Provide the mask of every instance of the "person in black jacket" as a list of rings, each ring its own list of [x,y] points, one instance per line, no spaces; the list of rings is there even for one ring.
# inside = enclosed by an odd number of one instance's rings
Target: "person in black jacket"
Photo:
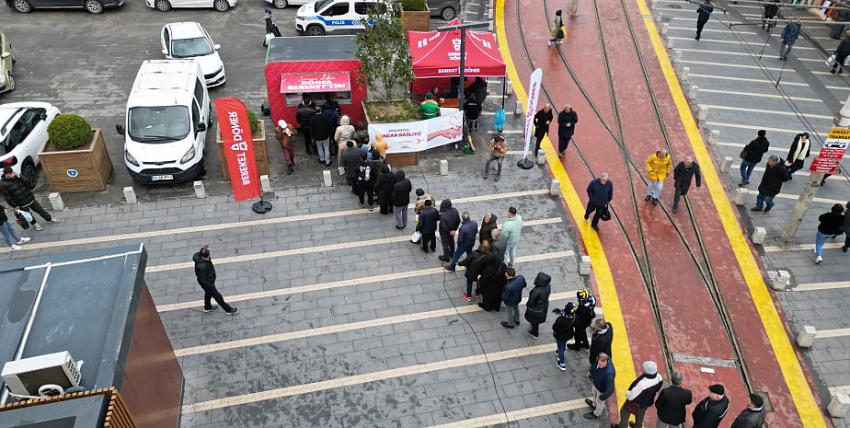
[[[425,201],[425,208],[419,215],[417,226],[417,230],[422,234],[421,239],[422,247],[422,251],[426,253],[430,250],[432,252],[436,252],[436,234],[438,227],[438,223],[440,219],[440,215],[436,208],[432,205],[432,201],[430,199]]]
[[[593,212],[594,216],[591,223],[591,227],[598,232],[598,223],[603,213],[608,209],[608,204],[613,200],[613,183],[610,181],[607,173],[602,172],[598,178],[591,181],[587,188],[588,201],[584,218],[586,221]]]
[[[412,190],[411,182],[406,178],[403,170],[399,170],[395,173],[396,179],[392,189],[391,198],[397,229],[404,229],[407,224],[407,218],[408,206],[410,202],[410,193]]]
[[[466,290],[463,295],[464,299],[469,303],[472,303],[473,284],[477,282],[480,276],[488,265],[498,262],[490,253],[489,242],[485,241],[480,244],[478,248],[462,261],[459,264],[466,267],[464,274],[466,281]]]
[[[553,119],[553,115],[550,104],[546,103],[541,110],[536,113],[533,120],[534,126],[534,135],[536,141],[534,155],[539,156],[541,142],[547,135],[551,123]]]
[[[763,4],[762,28],[770,32],[772,28],[776,26],[777,22],[776,16],[778,12],[779,8],[779,0],[768,0],[768,2]]]
[[[692,156],[687,156],[684,161],[680,162],[674,169],[674,193],[672,209],[673,213],[677,213],[680,197],[687,196],[688,191],[694,178],[696,179],[696,188],[701,187],[701,174],[699,165],[694,160]]]
[[[842,252],[846,253],[850,247],[850,201],[848,201],[845,206],[846,208],[844,217],[843,230],[845,234],[845,241],[842,247]]]
[[[769,142],[766,136],[766,130],[759,130],[756,139],[750,141],[743,149],[741,155],[742,159],[740,169],[741,181],[738,187],[743,187],[748,185],[751,174],[755,166],[761,162],[763,156],[769,149]]]
[[[626,392],[626,400],[622,406],[620,412],[620,419],[619,428],[628,428],[630,416],[635,415],[635,421],[632,426],[636,428],[641,428],[643,425],[643,420],[647,409],[653,405],[656,395],[662,386],[662,378],[657,372],[657,364],[653,361],[645,361],[643,364],[643,373],[633,381]]]
[[[742,411],[732,423],[731,428],[760,428],[763,426],[765,418],[764,405],[764,401],[762,397],[756,394],[749,394],[749,400],[748,407]]]
[[[377,177],[375,187],[375,192],[377,196],[381,214],[386,215],[393,212],[392,196],[393,186],[395,182],[395,175],[390,171],[390,167],[385,163],[382,167],[381,174]]]
[[[831,73],[836,74],[834,73],[842,74],[844,63],[848,56],[850,56],[850,32],[841,41],[838,45],[834,52],[835,57],[835,62],[832,67]],[[846,13],[850,13],[850,11],[843,11]]]
[[[491,246],[489,256],[493,257],[496,263],[486,263],[478,279],[478,287],[482,301],[477,305],[486,311],[500,311],[502,291],[507,281],[505,274],[507,269],[506,264],[502,262],[503,258],[494,253],[493,247]]]
[[[563,310],[555,309],[552,312],[558,315],[552,327],[554,337],[556,341],[557,348],[556,355],[556,364],[561,371],[566,371],[565,355],[564,355],[567,343],[574,335],[575,311],[575,306],[572,302],[568,302]]]
[[[330,141],[332,130],[331,124],[326,116],[321,113],[321,108],[317,107],[316,106],[315,113],[311,118],[309,124],[310,134],[317,149],[318,157],[319,162],[329,166],[331,165],[330,156]]]
[[[215,286],[216,274],[214,266],[211,260],[211,253],[208,246],[203,246],[198,252],[193,255],[194,268],[197,280],[204,293],[204,305],[203,312],[209,312],[218,308],[210,303],[213,298],[225,312],[232,315],[237,313],[238,309],[227,304],[222,296]]]
[[[692,412],[693,422],[693,428],[717,428],[728,411],[729,399],[725,395],[725,389],[723,385],[719,384],[709,385],[709,392],[708,396],[698,403]]]
[[[534,281],[534,288],[530,291],[526,306],[525,318],[530,324],[529,334],[536,340],[539,336],[539,325],[545,322],[549,306],[549,297],[551,293],[551,277],[547,274],[543,272],[539,272]]]
[[[784,165],[780,161],[777,155],[771,155],[768,160],[767,165],[760,184],[758,188],[758,195],[756,201],[756,206],[750,210],[756,212],[764,210],[765,213],[770,211],[774,205],[773,199],[780,192],[783,183],[791,179],[791,175]]]
[[[361,209],[362,208],[366,207],[365,203],[368,202],[368,207],[369,211],[373,211],[374,197],[374,187],[375,177],[371,162],[367,161],[367,153],[359,152],[361,160],[357,170],[357,173],[355,181],[355,192],[358,197]],[[368,199],[364,198],[368,195]]]
[[[342,156],[342,162],[345,171],[347,183],[352,189],[352,193],[356,195],[356,181],[361,161],[362,150],[355,147],[355,143],[353,140],[349,140],[346,144],[346,148]]]
[[[662,390],[661,391],[655,403],[658,419],[658,423],[657,428],[669,428],[678,427],[686,421],[686,408],[692,401],[692,394],[690,390],[681,387],[683,380],[683,375],[678,372],[673,372],[671,376],[672,385]]]
[[[567,149],[569,143],[573,136],[575,130],[575,126],[578,121],[577,113],[573,110],[569,104],[565,104],[564,108],[558,115],[558,127],[559,149],[559,156],[563,156]]]
[[[698,14],[696,31],[695,40],[699,41],[705,24],[707,23],[710,17],[713,12],[713,6],[710,4],[712,0],[705,0],[704,4],[700,4],[696,12]]]
[[[575,310],[575,319],[573,335],[575,339],[574,343],[566,345],[568,349],[574,350],[589,349],[590,347],[587,335],[587,331],[596,315],[595,310],[596,301],[594,296],[586,289],[581,289],[576,294],[578,303]]]
[[[844,225],[845,219],[843,206],[839,204],[834,204],[830,211],[819,216],[819,223],[816,235],[815,247],[814,247],[816,256],[815,263],[818,264],[822,261],[823,245],[829,237],[835,238],[840,234],[844,233]]]
[[[591,342],[589,350],[589,361],[591,365],[594,365],[601,352],[611,356],[611,351],[613,339],[613,326],[600,317],[594,321],[594,332],[591,338]]]
[[[311,148],[312,146],[312,141],[310,131],[310,123],[312,118],[316,113],[316,105],[307,94],[302,98],[302,102],[298,106],[296,112],[296,120],[298,123],[302,133],[304,135],[305,149],[309,156],[312,152]]]
[[[465,116],[467,120],[469,131],[473,134],[477,132],[479,121],[479,117],[482,110],[482,106],[480,101],[475,93],[472,93],[469,98],[465,100],[463,108]]]
[[[450,199],[446,198],[441,202],[439,211],[440,217],[439,232],[443,251],[442,255],[438,257],[442,262],[449,262],[455,251],[455,235],[460,225],[460,216],[456,208],[453,207]]]
[[[10,167],[5,167],[3,171],[3,176],[0,182],[0,189],[7,203],[12,207],[16,209],[29,212],[34,211],[45,220],[52,223],[61,223],[62,220],[55,218],[49,213],[36,201],[29,185]],[[35,230],[39,231],[44,228],[36,222],[35,215],[30,223],[34,226]]]

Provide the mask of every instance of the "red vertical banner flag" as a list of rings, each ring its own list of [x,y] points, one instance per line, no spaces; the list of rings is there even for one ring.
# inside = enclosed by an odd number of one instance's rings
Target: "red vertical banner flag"
[[[242,101],[236,98],[229,97],[217,99],[214,102],[218,126],[223,145],[234,194],[234,198],[237,202],[254,198],[260,196],[260,186],[247,109]]]

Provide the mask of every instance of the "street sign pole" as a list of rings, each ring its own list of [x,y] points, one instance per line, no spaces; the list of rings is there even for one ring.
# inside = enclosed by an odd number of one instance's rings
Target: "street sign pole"
[[[781,234],[781,240],[786,243],[793,243],[795,236],[810,205],[816,194],[821,182],[824,177],[825,173],[811,173],[797,202],[792,210],[791,214],[783,227]]]

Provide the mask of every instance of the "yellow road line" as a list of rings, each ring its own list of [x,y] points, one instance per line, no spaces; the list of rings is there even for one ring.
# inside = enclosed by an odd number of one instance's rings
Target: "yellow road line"
[[[221,265],[225,264],[246,262],[303,254],[308,254],[326,251],[332,251],[344,249],[358,248],[399,242],[403,242],[410,239],[410,234],[400,236],[361,241],[347,242],[324,245],[320,246],[296,248],[286,250],[274,251],[219,258],[215,259],[215,264]],[[194,266],[194,262],[182,262],[151,266],[146,268],[145,272],[159,272],[190,268]],[[527,227],[550,224],[557,224],[563,222],[560,217],[543,219],[524,222],[523,227]]]
[[[498,425],[502,424],[509,425],[513,422],[527,419],[586,408],[588,407],[582,398],[575,400],[565,401],[507,412],[508,413],[501,413],[449,423],[432,426],[428,428],[475,428]]]
[[[345,332],[356,330],[423,320],[478,312],[483,310],[476,304],[461,306],[387,317],[321,327],[282,333],[196,346],[179,349],[175,349],[175,355],[179,357],[216,352],[227,350],[272,343],[276,343],[321,335]],[[577,289],[565,292],[555,293],[550,296],[550,302],[574,297]]]
[[[703,176],[741,270],[783,376],[804,427],[826,427],[825,422],[788,337],[786,331],[739,223],[716,170],[711,156],[701,137],[700,132],[673,68],[650,12],[644,0],[636,0],[640,12],[643,16],[643,21],[670,91],[698,162],[703,166]]]
[[[554,343],[513,349],[501,352],[478,354],[470,356],[430,363],[426,363],[386,370],[292,386],[228,397],[184,405],[182,409],[182,414],[187,414],[221,408],[252,403],[267,400],[304,394],[406,376],[421,374],[439,370],[463,367],[478,364],[485,364],[498,361],[546,353],[552,353],[556,350]]]
[[[606,307],[605,319],[612,324],[615,332],[612,348],[613,357],[618,373],[616,378],[618,403],[624,402],[626,390],[636,375],[627,332],[618,295],[609,264],[598,235],[583,218],[585,209],[567,173],[547,136],[543,147],[550,172],[560,183],[561,194],[577,227],[584,244],[587,254],[591,257],[593,270],[602,304]],[[527,102],[527,94],[520,77],[514,65],[509,49],[504,20],[505,0],[496,0],[495,10],[496,14],[495,24],[499,47],[507,67],[508,76],[513,84],[517,99],[525,109]]]
[[[248,293],[231,295],[226,296],[228,302],[235,302],[283,296],[317,291],[389,281],[443,273],[446,271],[441,267],[440,267],[355,278],[331,282],[313,284]],[[574,251],[569,250],[532,255],[520,256],[516,259],[516,263],[524,263],[570,257],[575,255]],[[194,301],[165,304],[157,306],[157,311],[162,312],[200,307],[204,304],[203,300],[194,300]],[[456,266],[457,271],[462,272],[465,268],[461,266]]]

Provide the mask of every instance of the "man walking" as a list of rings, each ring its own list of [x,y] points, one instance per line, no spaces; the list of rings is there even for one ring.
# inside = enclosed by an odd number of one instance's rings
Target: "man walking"
[[[553,118],[553,114],[551,110],[551,106],[549,103],[545,103],[542,109],[536,113],[533,120],[534,126],[534,134],[536,142],[535,147],[534,155],[539,157],[540,146],[542,141],[546,136]]]
[[[635,415],[635,422],[631,425],[635,428],[641,428],[643,425],[643,420],[647,409],[653,405],[656,395],[662,386],[662,378],[657,372],[657,364],[653,361],[647,361],[643,363],[643,373],[633,381],[626,392],[626,400],[620,410],[620,419],[619,428],[629,428],[629,420],[631,415]]]
[[[327,117],[323,115],[320,107],[316,107],[315,112],[309,123],[310,130],[310,134],[314,142],[317,149],[318,157],[319,162],[327,166],[331,166],[330,155],[330,140],[332,129]]]
[[[747,408],[743,410],[733,422],[730,428],[760,428],[763,426],[765,418],[764,405],[764,401],[762,397],[756,394],[750,394]]]
[[[613,198],[613,183],[610,181],[607,173],[603,171],[598,178],[591,181],[587,188],[588,202],[584,216],[584,220],[588,220],[591,213],[595,213],[591,223],[591,227],[598,232],[598,223],[603,213],[608,210],[608,206]]]
[[[666,149],[660,149],[648,157],[645,162],[646,166],[648,182],[648,188],[645,200],[650,201],[654,205],[658,204],[661,192],[663,188],[663,183],[667,176],[671,172],[672,160]]]
[[[758,188],[758,195],[756,201],[756,206],[750,210],[756,212],[763,211],[766,213],[770,211],[774,205],[773,199],[781,190],[782,184],[791,179],[791,175],[785,166],[776,155],[771,155],[767,161],[767,165],[760,184]]]
[[[757,134],[757,138],[750,141],[743,149],[740,155],[742,159],[740,168],[741,182],[738,187],[743,187],[748,185],[751,174],[755,166],[761,162],[763,156],[769,149],[769,142],[766,136],[766,130],[759,130]]]
[[[850,33],[848,33],[841,41],[836,48],[834,52],[835,57],[835,61],[832,66],[831,73],[835,74],[836,72],[841,75],[844,68],[844,64],[850,54]],[[850,14],[850,11],[842,11],[849,14]]]
[[[523,220],[521,216],[517,214],[517,211],[515,207],[509,207],[506,221],[502,224],[501,233],[505,238],[507,242],[507,246],[504,261],[510,267],[512,267],[516,257],[516,250],[523,226]]]
[[[614,394],[614,381],[616,373],[613,363],[607,353],[600,353],[596,361],[592,365],[587,377],[592,380],[592,385],[593,399],[585,399],[585,402],[591,407],[592,412],[583,414],[584,419],[596,419],[601,417],[607,408],[606,401]]]
[[[708,396],[698,403],[692,413],[693,421],[693,428],[717,428],[728,411],[729,399],[725,395],[725,389],[723,385],[719,384],[714,384],[709,387],[709,392]]]
[[[552,327],[554,337],[556,341],[557,348],[556,355],[556,364],[561,371],[566,371],[565,355],[564,355],[567,343],[574,335],[575,309],[573,302],[568,302],[563,310],[556,309],[552,311],[558,315]]]
[[[457,234],[457,248],[449,263],[445,268],[447,271],[455,271],[455,268],[462,254],[466,254],[468,258],[472,254],[472,249],[476,241],[476,237],[478,230],[478,226],[476,222],[470,219],[470,215],[467,211],[462,214],[462,223]]]
[[[11,251],[16,251],[22,249],[21,245],[31,240],[29,237],[20,237],[13,227],[8,221],[7,211],[12,212],[0,204],[0,232],[6,245],[9,247]]]
[[[396,180],[393,185],[391,197],[396,225],[396,229],[404,229],[407,224],[407,218],[408,206],[410,202],[410,193],[412,190],[412,186],[408,178],[406,178],[403,170],[398,170],[395,174]]]
[[[798,17],[794,16],[791,21],[787,22],[781,34],[781,38],[780,61],[787,61],[790,52],[793,46],[799,37],[802,25]]]
[[[672,210],[673,214],[677,212],[680,197],[687,196],[688,191],[694,178],[696,179],[696,188],[701,187],[701,174],[699,165],[694,161],[692,156],[687,156],[684,161],[679,163],[674,170],[674,194]]]
[[[508,149],[507,144],[500,132],[490,140],[489,145],[491,151],[490,156],[485,165],[483,178],[486,180],[489,176],[490,166],[493,161],[496,161],[497,166],[497,170],[494,181],[499,181],[502,169],[502,164]]]
[[[436,233],[438,226],[440,215],[436,208],[433,207],[431,200],[426,200],[424,204],[424,210],[420,213],[418,218],[417,229],[421,234],[422,251],[426,253],[430,250],[432,252],[436,252]]]
[[[671,428],[678,427],[685,422],[686,416],[686,408],[692,401],[692,394],[690,390],[681,387],[683,380],[683,375],[678,372],[673,372],[671,376],[671,381],[672,385],[662,390],[655,404],[658,418],[656,428]]]
[[[572,350],[590,349],[587,334],[587,328],[589,328],[593,319],[596,315],[595,310],[596,301],[594,296],[586,289],[581,289],[576,294],[578,303],[575,312],[574,335],[574,343],[566,346]]]
[[[455,235],[460,225],[460,216],[456,208],[453,207],[450,199],[446,198],[440,204],[439,217],[440,219],[439,230],[443,254],[437,258],[445,263],[450,261],[455,252]]]
[[[7,203],[12,207],[16,209],[28,212],[34,211],[46,221],[53,223],[61,223],[62,220],[55,218],[49,213],[36,201],[29,185],[12,168],[8,166],[4,168],[2,180],[0,180],[0,189]],[[44,228],[37,223],[33,214],[31,223],[34,227],[36,231],[40,231]]]
[[[504,328],[512,329],[520,324],[519,311],[518,307],[522,299],[522,291],[526,286],[526,279],[521,275],[516,275],[515,269],[509,266],[506,271],[507,282],[503,289],[501,298],[506,307],[501,324]]]
[[[713,12],[713,7],[711,4],[711,0],[705,0],[705,2],[698,7],[697,12],[698,16],[696,26],[697,24],[696,31],[695,40],[699,41],[704,27]]]
[[[569,104],[565,104],[564,108],[558,115],[558,127],[559,149],[559,156],[563,157],[567,149],[569,143],[573,136],[575,130],[575,126],[578,121],[577,113],[573,110]]]
[[[222,296],[215,286],[216,274],[214,266],[211,260],[211,253],[209,247],[205,245],[198,252],[193,255],[194,268],[197,280],[204,293],[204,306],[203,310],[205,313],[215,310],[218,306],[210,304],[213,298],[226,313],[233,315],[238,312],[238,308],[233,307],[226,303]]]

